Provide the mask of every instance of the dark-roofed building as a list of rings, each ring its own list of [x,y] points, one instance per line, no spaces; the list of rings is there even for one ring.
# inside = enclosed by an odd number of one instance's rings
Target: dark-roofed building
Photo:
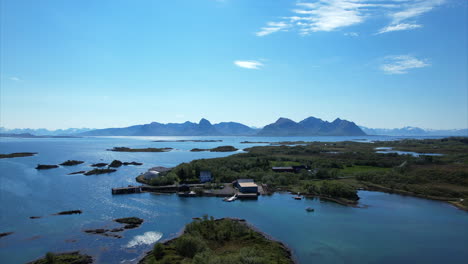
[[[302,165],[298,165],[300,166],[296,166],[280,167],[272,167],[272,170],[275,172],[290,172],[295,173],[299,172],[303,169],[306,169],[306,166]]]
[[[295,172],[294,168],[290,166],[291,167],[272,167],[272,170],[275,172]]]

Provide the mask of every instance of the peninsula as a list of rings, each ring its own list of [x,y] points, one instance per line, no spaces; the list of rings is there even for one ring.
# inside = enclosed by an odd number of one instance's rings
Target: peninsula
[[[247,224],[244,220],[227,218],[219,219],[209,218],[205,216],[201,219],[197,219],[186,226],[182,235],[176,238],[163,243],[156,243],[151,251],[139,262],[140,264],[161,263],[171,263],[175,264],[190,263],[264,263],[293,264],[292,254],[286,246],[279,242],[273,241],[263,234]],[[245,262],[246,258],[250,262]]]

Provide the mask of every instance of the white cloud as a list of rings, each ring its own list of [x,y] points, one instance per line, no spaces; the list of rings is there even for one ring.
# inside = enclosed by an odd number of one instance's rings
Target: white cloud
[[[390,19],[389,24],[378,31],[380,33],[415,29],[423,26],[414,22],[419,16],[432,10],[437,6],[443,4],[447,0],[318,0],[312,3],[304,2],[296,3],[296,8],[291,11],[295,14],[281,18],[275,22],[268,22],[256,35],[262,37],[280,31],[289,31],[294,29],[302,35],[308,35],[314,32],[324,31],[327,32],[357,25],[365,22],[374,17],[381,17],[385,15]]]
[[[261,30],[255,34],[258,36],[263,36],[268,35],[275,32],[280,31],[287,31],[286,27],[287,29],[289,26],[290,25],[284,22],[268,22],[266,27],[261,28]]]
[[[389,13],[389,16],[392,20],[388,26],[383,28],[378,31],[378,34],[380,34],[394,31],[409,30],[420,28],[422,27],[422,25],[414,23],[414,20],[418,17],[432,10],[437,6],[444,4],[447,0],[413,0],[411,1],[405,1],[401,6],[400,10],[393,12]]]
[[[418,28],[422,27],[422,25],[416,24],[411,24],[401,23],[403,24],[390,25],[386,27],[381,29],[377,34],[380,34],[395,31],[409,30]]]
[[[264,66],[261,62],[257,61],[242,61],[236,60],[238,61],[234,61],[234,64],[239,67],[249,69],[259,69]]]
[[[387,74],[404,74],[408,73],[408,70],[413,69],[426,67],[431,65],[430,64],[418,59],[413,56],[409,55],[399,55],[397,56],[389,56],[385,58],[385,62],[380,68]]]

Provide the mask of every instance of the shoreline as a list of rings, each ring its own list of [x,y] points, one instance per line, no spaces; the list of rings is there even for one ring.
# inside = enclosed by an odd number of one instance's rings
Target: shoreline
[[[250,229],[259,234],[267,240],[277,243],[288,253],[287,257],[291,260],[293,264],[297,264],[299,263],[295,255],[293,250],[285,243],[281,241],[262,231],[258,228],[244,219],[238,218],[224,217],[222,218],[218,218],[213,221],[229,220],[238,222],[245,225]],[[166,245],[181,237],[185,232],[185,227],[187,224],[173,237],[165,240],[155,242],[152,246],[157,243],[160,243]],[[139,257],[138,264],[143,263],[144,260],[149,257],[152,252],[152,249],[147,252],[140,255],[144,257]],[[191,218],[194,219],[196,218]]]
[[[370,191],[374,191],[392,194],[396,194],[405,196],[409,196],[419,198],[430,200],[437,201],[445,202],[455,207],[460,210],[462,210],[468,212],[468,207],[464,206],[464,205],[459,203],[459,199],[455,198],[442,197],[438,197],[426,195],[422,195],[418,194],[408,191],[396,189],[393,189],[386,187],[373,184],[365,183],[365,188],[364,186],[363,190]]]

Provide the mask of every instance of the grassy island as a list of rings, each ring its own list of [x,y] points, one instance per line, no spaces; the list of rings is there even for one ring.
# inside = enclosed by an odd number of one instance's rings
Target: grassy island
[[[113,149],[109,149],[109,151],[122,152],[167,152],[172,150],[172,148],[137,148],[119,147],[114,147]]]
[[[238,150],[238,149],[232,146],[221,146],[210,149],[203,149],[195,148],[190,151],[195,152],[200,152],[204,151],[217,152],[233,152]]]
[[[148,264],[170,263],[173,264],[236,264],[265,263],[288,264],[294,263],[290,252],[284,245],[279,242],[269,240],[266,236],[247,225],[243,220],[229,219],[215,219],[205,216],[203,219],[197,220],[187,225],[183,234],[177,238],[163,243],[159,243],[155,244],[153,250],[139,263]]]
[[[462,209],[468,209],[468,137],[452,137],[443,139],[405,140],[368,143],[354,142],[315,142],[293,146],[260,146],[246,149],[247,153],[241,153],[227,157],[195,160],[189,163],[183,163],[158,178],[156,185],[196,181],[200,172],[206,170],[211,172],[216,183],[228,183],[241,178],[252,178],[258,183],[266,184],[270,191],[287,190],[313,196],[318,196],[347,204],[353,204],[358,200],[357,189],[364,189],[397,193],[450,202]],[[291,167],[294,166],[304,166],[297,171],[275,172],[271,167]],[[414,153],[403,154],[378,152],[382,147],[394,151],[405,151]]]
[[[28,264],[51,264],[49,263],[58,264],[86,264],[93,263],[93,259],[92,257],[87,255],[81,254],[77,251],[75,252],[57,253],[55,254],[50,252],[45,255],[45,257],[31,262],[28,262]]]
[[[0,154],[0,159],[7,158],[25,157],[32,156],[36,155],[38,153],[32,152],[22,152],[18,153],[2,154]]]

